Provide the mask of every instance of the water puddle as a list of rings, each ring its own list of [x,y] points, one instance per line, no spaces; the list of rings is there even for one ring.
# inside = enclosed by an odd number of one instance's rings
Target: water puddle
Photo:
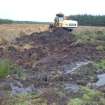
[[[43,93],[43,91],[46,87],[47,90],[47,86],[45,86],[38,88],[40,87],[35,87],[33,84],[28,86],[24,86],[20,81],[14,81],[16,82],[11,82],[10,85],[11,89],[11,93],[12,95],[23,94],[31,93],[35,92],[36,94],[36,92],[41,93]],[[62,87],[65,91],[67,93],[77,93],[78,92],[80,88],[79,85],[78,85],[74,83],[64,81],[66,82],[64,82],[60,81],[62,82],[57,82],[57,86],[56,84],[53,86],[59,89]],[[49,89],[49,86],[48,87]]]
[[[82,66],[88,65],[89,64],[93,62],[91,61],[87,61],[83,62],[77,62],[72,64],[64,65],[63,64],[63,68],[64,74],[69,74],[76,70]]]
[[[11,94],[15,95],[20,93],[24,94],[29,93],[33,93],[31,92],[35,91],[35,89],[34,85],[28,86],[29,87],[24,87],[22,83],[18,81],[14,84],[15,83],[10,83],[11,91],[12,89]]]
[[[69,93],[74,92],[72,93],[77,93],[78,92],[80,88],[79,85],[70,83],[65,83],[64,85],[64,89]]]
[[[105,73],[103,74],[101,74],[97,75],[98,79],[99,79],[96,83],[97,88],[98,87],[103,86],[105,85]]]

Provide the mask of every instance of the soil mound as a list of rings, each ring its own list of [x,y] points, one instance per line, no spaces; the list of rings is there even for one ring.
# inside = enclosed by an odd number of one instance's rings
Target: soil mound
[[[24,36],[20,38],[17,38],[16,41],[18,44],[21,43],[26,43],[33,42],[35,45],[35,43],[38,44],[51,44],[55,43],[64,42],[65,43],[66,42],[70,42],[74,41],[74,37],[73,39],[74,36],[70,33],[67,31],[63,29],[57,29],[52,32],[47,31],[39,33],[32,33],[32,34],[28,36]]]

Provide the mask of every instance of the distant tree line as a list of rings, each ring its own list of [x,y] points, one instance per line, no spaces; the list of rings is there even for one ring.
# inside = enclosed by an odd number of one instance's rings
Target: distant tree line
[[[88,26],[105,26],[105,15],[101,15],[103,16],[99,15],[95,16],[91,15],[72,15],[68,17],[70,19],[77,20],[79,24],[79,25]]]
[[[0,19],[0,24],[12,24],[14,22],[12,20],[6,19]]]
[[[21,24],[49,24],[49,22],[41,22],[29,21],[17,21],[6,19],[0,19],[0,24],[14,24],[12,23]]]
[[[105,15],[100,16],[102,15],[93,16],[95,15],[70,15],[72,16],[68,16],[68,20],[69,19],[77,20],[79,24],[79,25],[88,26],[105,26]],[[0,24],[10,24],[14,23],[21,24],[49,24],[49,22],[42,22],[28,21],[15,21],[7,19],[0,19]]]

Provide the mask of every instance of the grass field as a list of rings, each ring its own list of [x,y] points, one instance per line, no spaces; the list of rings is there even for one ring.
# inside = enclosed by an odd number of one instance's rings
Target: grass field
[[[2,24],[4,25],[0,25],[0,43],[2,43],[4,41],[11,41],[15,39],[17,37],[19,37],[23,35],[28,35],[34,32],[40,32],[44,31],[48,29],[47,27],[49,26],[45,25],[33,24]]]

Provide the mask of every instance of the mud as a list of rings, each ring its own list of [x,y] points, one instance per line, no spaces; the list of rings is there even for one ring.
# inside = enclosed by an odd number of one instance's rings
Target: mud
[[[27,69],[27,68],[31,68],[34,70],[40,68],[38,69],[43,69],[43,67],[47,70],[52,67],[54,67],[60,65],[60,66],[66,64],[70,64],[76,61],[80,61],[85,62],[83,61],[88,60],[90,61],[99,59],[104,58],[105,58],[105,52],[103,51],[97,51],[96,49],[96,45],[86,44],[82,45],[78,43],[76,43],[75,35],[66,31],[62,29],[58,29],[53,32],[50,32],[34,33],[28,36],[22,36],[21,38],[17,38],[14,44],[13,42],[10,47],[9,45],[7,48],[8,49],[5,55],[14,61],[18,64],[23,66],[23,67]],[[0,54],[2,57],[3,53],[2,50],[1,48]]]

